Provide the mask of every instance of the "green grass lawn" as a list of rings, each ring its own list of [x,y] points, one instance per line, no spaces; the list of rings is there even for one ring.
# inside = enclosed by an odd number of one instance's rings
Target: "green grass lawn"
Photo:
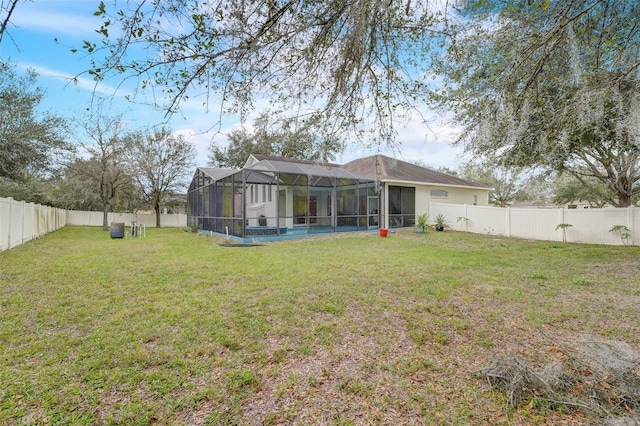
[[[68,227],[0,255],[0,424],[226,424],[230,425],[321,424],[523,424],[589,420],[588,414],[525,403],[513,410],[502,395],[475,374],[500,355],[519,354],[534,364],[547,362],[556,348],[585,333],[621,340],[637,347],[640,341],[640,249],[527,241],[451,232],[418,234],[406,229],[381,239],[377,234],[338,235],[268,244],[257,247],[220,247],[220,239],[174,229],[147,229],[147,238],[115,240],[98,228]]]

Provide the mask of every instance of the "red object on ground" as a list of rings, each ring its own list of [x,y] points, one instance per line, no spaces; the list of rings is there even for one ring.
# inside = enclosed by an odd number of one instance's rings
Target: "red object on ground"
[[[381,238],[382,237],[387,237],[388,231],[388,229],[384,228],[380,228],[379,230]]]

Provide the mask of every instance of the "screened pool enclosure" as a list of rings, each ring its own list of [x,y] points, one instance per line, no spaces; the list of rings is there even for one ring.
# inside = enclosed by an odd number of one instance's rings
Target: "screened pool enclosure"
[[[379,198],[375,182],[369,178],[352,173],[338,166],[269,157],[252,156],[243,170],[204,168],[197,169],[188,192],[188,224],[201,230],[250,240],[301,236],[311,234],[365,230],[377,228],[382,219],[379,204]]]

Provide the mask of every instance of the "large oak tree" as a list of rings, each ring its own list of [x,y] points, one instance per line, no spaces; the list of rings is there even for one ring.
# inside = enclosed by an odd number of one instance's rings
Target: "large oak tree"
[[[495,156],[503,165],[526,167],[543,166],[556,172],[569,174],[593,191],[595,182],[608,188],[609,202],[616,206],[627,206],[640,190],[640,2],[614,0],[522,1],[511,0],[499,1],[486,0],[467,3],[467,8],[459,11],[465,19],[446,55],[437,62],[439,72],[445,76],[443,88],[436,94],[442,105],[455,110],[457,120],[466,128],[461,138],[471,153],[480,156]]]

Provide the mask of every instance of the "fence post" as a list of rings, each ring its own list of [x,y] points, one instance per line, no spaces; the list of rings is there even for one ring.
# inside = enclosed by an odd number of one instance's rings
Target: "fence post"
[[[7,249],[11,249],[11,241],[12,235],[11,237],[12,223],[12,219],[13,201],[14,201],[12,197],[8,197],[9,206],[8,223],[8,230],[7,234],[8,238],[8,242]]]
[[[465,234],[468,230],[467,228],[468,216],[468,206],[465,202],[464,207],[464,217],[465,219],[463,220],[464,230]]]
[[[26,212],[26,204],[24,201],[20,201],[21,206],[22,210],[21,217],[21,244],[25,244],[25,226],[26,218],[25,220]]]
[[[629,241],[627,243],[630,245],[634,245],[634,233],[636,232],[634,228],[634,210],[633,212],[634,207],[632,206],[628,206],[627,211],[627,228],[631,230],[630,233]]]
[[[558,224],[563,224],[565,223],[564,214],[564,207],[560,207],[559,210],[559,220]],[[564,243],[564,235],[565,230],[558,230],[562,232],[559,233],[559,241],[563,241]]]

